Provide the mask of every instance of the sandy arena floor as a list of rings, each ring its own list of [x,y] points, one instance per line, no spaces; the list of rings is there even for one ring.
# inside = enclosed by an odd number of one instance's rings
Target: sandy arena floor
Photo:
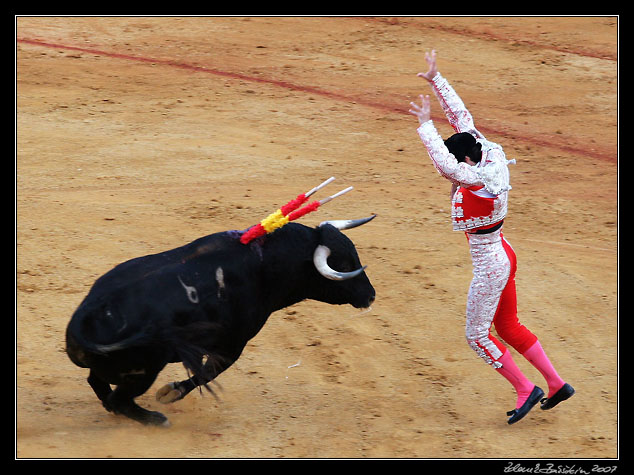
[[[17,458],[614,458],[618,456],[617,169],[617,18],[26,18],[17,18],[17,237],[16,290]],[[224,389],[219,402],[199,392],[167,407],[154,400],[155,389],[186,374],[181,364],[169,365],[139,402],[170,417],[171,429],[149,428],[104,410],[85,381],[88,372],[73,365],[64,352],[64,332],[69,318],[96,278],[123,260],[176,247],[211,232],[248,228],[291,198],[334,175],[339,189],[352,184],[356,190],[301,221],[305,224],[379,214],[371,224],[349,232],[378,294],[370,313],[308,301],[275,313],[235,365],[218,378]],[[518,290],[520,318],[539,338],[562,376],[578,390],[576,396],[549,413],[535,409],[519,425],[507,426],[505,412],[515,405],[510,385],[475,355],[464,340],[464,307],[472,268],[464,234],[452,232],[449,220],[449,184],[436,173],[416,133],[417,119],[407,113],[410,101],[431,90],[415,73],[425,70],[424,51],[438,50],[440,71],[456,87],[486,137],[503,145],[509,158],[517,158],[505,233],[519,257]],[[452,133],[435,101],[432,113],[443,136]],[[545,384],[538,372],[515,353],[517,363],[539,385]]]

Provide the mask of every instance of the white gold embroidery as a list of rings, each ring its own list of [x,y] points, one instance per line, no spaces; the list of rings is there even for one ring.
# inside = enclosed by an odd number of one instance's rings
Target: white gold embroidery
[[[489,334],[502,292],[508,281],[511,265],[502,243],[501,230],[489,234],[479,235],[468,235],[473,267],[473,277],[470,287],[467,300],[465,333],[468,343],[484,361],[496,368],[502,365],[496,361],[503,355],[495,344],[489,339]]]
[[[463,197],[461,193],[456,192],[452,201],[452,209],[451,213],[453,230],[458,231],[466,231],[476,229],[483,226],[488,226],[497,223],[506,217],[508,206],[508,193],[503,193],[497,196],[493,203],[493,210],[491,214],[487,216],[477,217],[465,219],[457,219],[464,217],[464,211],[462,207],[457,205],[461,205]]]

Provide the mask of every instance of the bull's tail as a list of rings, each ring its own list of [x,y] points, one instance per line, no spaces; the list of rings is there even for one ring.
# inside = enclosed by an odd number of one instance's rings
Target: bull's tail
[[[99,357],[107,355],[120,350],[137,346],[142,346],[151,340],[152,329],[148,328],[143,331],[137,332],[116,342],[105,344],[95,342],[85,336],[85,333],[82,331],[80,319],[73,318],[67,326],[66,335],[66,351],[70,359],[77,365],[81,367],[91,367],[91,362],[95,356]]]
[[[90,367],[94,357],[106,356],[115,352],[138,347],[159,345],[163,347],[167,353],[172,355],[171,361],[182,361],[187,371],[209,381],[228,366],[228,359],[217,349],[223,345],[218,344],[220,332],[219,325],[206,321],[198,321],[183,325],[177,325],[151,322],[118,341],[107,343],[98,343],[90,340],[83,328],[83,320],[85,315],[75,314],[67,327],[66,338],[67,354],[74,363],[82,367]]]
[[[80,305],[71,318],[66,331],[67,349],[73,349],[86,353],[102,356],[131,347],[140,346],[152,341],[156,331],[152,322],[142,327],[133,327],[127,321],[123,314],[100,300],[86,298]]]
[[[100,355],[106,355],[113,352],[137,346],[142,346],[151,339],[148,336],[145,332],[140,332],[136,334],[117,342],[109,344],[101,344],[90,342],[84,339],[81,343],[87,350]]]

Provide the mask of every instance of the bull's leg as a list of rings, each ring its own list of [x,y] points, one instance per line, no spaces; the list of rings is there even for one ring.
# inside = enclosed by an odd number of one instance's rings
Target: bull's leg
[[[173,382],[163,386],[157,390],[156,397],[157,401],[166,404],[174,402],[184,398],[191,391],[200,386],[206,385],[211,382],[216,386],[220,387],[219,383],[216,382],[211,379],[202,379],[196,376],[194,376],[186,380],[179,382]],[[207,386],[206,387],[213,396],[217,398],[215,393],[211,387]]]
[[[184,398],[191,391],[200,386],[204,386],[213,396],[217,398],[216,393],[206,384],[213,382],[216,386],[220,387],[219,383],[215,382],[214,379],[234,362],[235,358],[230,360],[226,359],[215,358],[213,359],[208,359],[203,366],[204,368],[204,376],[199,375],[195,375],[188,379],[178,382],[173,382],[165,385],[158,390],[156,394],[157,401],[166,404],[174,402]]]
[[[111,411],[111,409],[107,407],[107,398],[112,392],[110,385],[105,381],[98,377],[94,370],[91,369],[87,381],[97,396],[102,402],[105,408],[109,411]]]
[[[147,391],[154,381],[158,373],[152,374],[137,375],[127,378],[112,391],[107,397],[106,408],[117,414],[121,414],[146,425],[155,425],[169,427],[169,420],[160,412],[147,410],[139,406],[134,402],[134,398],[138,397]]]
[[[156,393],[156,400],[162,403],[166,404],[174,402],[184,398],[192,390],[196,387],[195,383],[191,380],[194,378],[192,378],[179,382],[172,382],[165,385],[158,389]]]

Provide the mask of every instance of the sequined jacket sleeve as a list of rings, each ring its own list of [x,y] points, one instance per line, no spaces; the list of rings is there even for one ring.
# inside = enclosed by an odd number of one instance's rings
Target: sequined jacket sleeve
[[[437,131],[432,121],[430,120],[420,125],[417,131],[420,137],[427,150],[432,162],[439,173],[453,183],[465,186],[469,186],[482,185],[483,183],[475,168],[464,162],[458,162],[456,158],[451,154],[445,145],[443,140]]]
[[[473,118],[471,114],[467,109],[462,100],[446,79],[438,72],[431,82],[432,89],[442,108],[449,122],[456,132],[469,132],[477,138],[485,138],[475,127]]]
[[[447,149],[431,121],[421,125],[418,130],[419,135],[426,147],[434,165],[440,174],[457,185],[474,186],[484,185],[487,191],[494,195],[498,195],[511,189],[509,181],[508,163],[504,152],[501,146],[488,140],[476,129],[472,115],[467,109],[462,100],[450,84],[441,74],[437,73],[431,83],[432,89],[440,104],[449,122],[456,132],[470,132],[482,146],[482,159],[478,166],[473,167],[463,162],[459,163]]]

